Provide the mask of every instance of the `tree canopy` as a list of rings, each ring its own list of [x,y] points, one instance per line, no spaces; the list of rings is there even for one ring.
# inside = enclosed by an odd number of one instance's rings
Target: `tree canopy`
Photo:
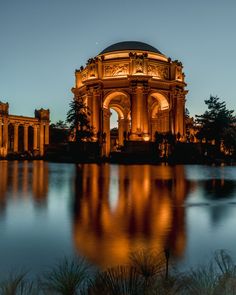
[[[64,120],[60,120],[55,123],[50,124],[51,129],[52,128],[61,129],[68,129],[68,127],[66,123],[67,122],[62,121]]]
[[[91,139],[93,135],[93,129],[91,125],[90,127],[89,115],[90,117],[90,111],[88,107],[85,104],[82,98],[77,98],[79,99],[74,99],[70,102],[69,106],[70,108],[67,114],[67,118],[66,120],[69,125],[71,132],[74,136],[76,142],[77,141],[78,142],[91,140]]]
[[[200,140],[204,139],[208,141],[214,140],[219,149],[222,140],[223,141],[227,142],[228,147],[230,144],[230,139],[233,144],[232,140],[232,136],[228,135],[236,132],[236,128],[235,124],[236,122],[236,118],[233,110],[227,110],[225,101],[220,101],[220,98],[216,96],[210,96],[209,100],[205,100],[205,104],[207,105],[207,110],[201,115],[196,115],[196,122],[200,128],[197,136]]]

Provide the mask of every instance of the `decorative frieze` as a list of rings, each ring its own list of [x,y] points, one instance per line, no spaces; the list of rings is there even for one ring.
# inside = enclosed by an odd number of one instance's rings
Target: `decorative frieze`
[[[88,70],[86,69],[82,71],[81,76],[82,81],[84,81],[88,79]]]
[[[165,66],[154,64],[149,64],[148,67],[148,75],[152,76],[159,79],[163,79],[164,80],[169,78],[169,70],[167,66]]]
[[[109,77],[119,76],[123,76],[129,74],[129,64],[127,63],[122,63],[124,64],[118,63],[120,64],[116,63],[118,64],[113,64],[105,65],[104,68],[104,76]]]

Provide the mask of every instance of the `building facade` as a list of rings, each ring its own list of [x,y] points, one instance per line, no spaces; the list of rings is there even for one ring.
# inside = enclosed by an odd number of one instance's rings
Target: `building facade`
[[[141,141],[155,141],[155,134],[169,132],[184,139],[185,135],[185,97],[187,93],[185,89],[186,85],[184,81],[183,67],[181,62],[173,61],[160,52],[159,50],[145,43],[133,41],[127,41],[114,44],[105,49],[96,57],[88,60],[86,66],[81,68],[75,72],[75,86],[72,90],[75,99],[82,98],[91,111],[90,122],[94,129],[95,134],[94,141],[102,139],[103,143],[103,154],[108,155],[110,151],[110,123],[111,109],[115,110],[118,115],[118,137],[119,145],[123,146],[124,140],[133,141],[137,144]]]
[[[0,157],[5,157],[11,153],[19,154],[17,153],[29,152],[33,155],[42,156],[44,155],[44,146],[49,144],[49,121],[50,114],[49,110],[41,109],[35,111],[35,117],[29,117],[14,115],[9,115],[9,107],[8,103],[4,103],[0,102]]]

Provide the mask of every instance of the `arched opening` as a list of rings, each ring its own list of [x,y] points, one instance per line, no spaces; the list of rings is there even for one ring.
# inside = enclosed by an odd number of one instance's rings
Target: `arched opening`
[[[110,125],[110,150],[113,151],[117,151],[119,148],[118,129],[118,121],[119,117],[117,112],[116,110],[111,108]]]
[[[161,111],[168,110],[169,108],[169,103],[167,99],[167,97],[162,94],[158,92],[151,92],[149,95],[149,101],[151,101],[153,103],[158,102]]]
[[[125,134],[129,133],[130,129],[129,118],[128,120],[128,115],[130,111],[130,99],[128,94],[124,92],[118,91],[110,93],[105,97],[103,104],[104,117],[103,120],[103,130],[105,134],[105,146],[104,144],[105,154],[108,156],[111,151],[119,151],[122,147],[124,143],[124,138]]]
[[[155,134],[160,133],[166,133],[170,131],[169,109],[169,103],[166,97],[162,94],[158,92],[152,92],[149,96],[148,100],[149,102],[150,117],[151,135],[152,141],[155,141]]]

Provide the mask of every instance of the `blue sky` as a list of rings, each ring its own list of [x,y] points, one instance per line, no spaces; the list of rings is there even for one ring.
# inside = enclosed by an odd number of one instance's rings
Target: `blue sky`
[[[54,122],[60,119],[65,120],[68,109],[68,104],[72,97],[71,89],[74,85],[74,70],[85,64],[88,58],[95,56],[106,47],[113,43],[128,40],[136,40],[148,43],[173,59],[177,59],[183,62],[189,93],[187,97],[187,105],[191,115],[204,113],[205,108],[204,99],[209,98],[210,94],[217,95],[226,101],[228,109],[236,109],[236,63],[235,59],[236,47],[236,0],[197,0],[169,0],[163,1],[155,0],[137,1],[91,0],[0,0],[0,100],[10,102],[10,113],[22,115],[33,116],[34,108],[49,108],[51,112],[51,120]]]

